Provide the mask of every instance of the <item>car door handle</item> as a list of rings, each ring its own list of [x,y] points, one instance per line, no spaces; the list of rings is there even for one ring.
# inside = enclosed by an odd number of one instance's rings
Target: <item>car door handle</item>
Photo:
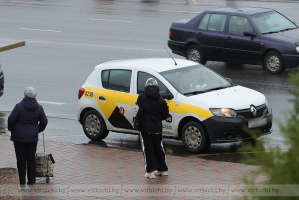
[[[204,35],[200,32],[196,34],[199,36],[201,36]]]
[[[232,39],[229,35],[226,39],[227,40],[231,40]]]
[[[99,100],[104,101],[106,101],[106,98],[102,96],[99,96]]]

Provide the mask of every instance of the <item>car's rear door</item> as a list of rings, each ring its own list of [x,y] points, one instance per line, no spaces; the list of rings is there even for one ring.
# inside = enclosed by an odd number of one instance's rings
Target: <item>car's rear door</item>
[[[223,56],[223,53],[225,45],[225,35],[224,30],[226,22],[227,16],[226,14],[218,13],[206,13],[200,21],[197,27],[197,34],[196,36],[199,44],[203,51],[204,55],[207,60],[221,60]]]
[[[109,123],[111,123],[106,126],[113,125],[109,128],[114,130],[117,129],[120,131],[124,131],[133,130],[132,124],[133,116],[133,89],[132,85],[133,75],[133,69],[121,67],[117,68],[102,70],[99,75],[98,92],[98,104],[104,115],[104,116]]]

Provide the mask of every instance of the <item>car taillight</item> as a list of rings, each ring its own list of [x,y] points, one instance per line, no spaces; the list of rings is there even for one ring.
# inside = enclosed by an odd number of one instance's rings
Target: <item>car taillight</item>
[[[172,32],[170,30],[169,35],[170,36],[172,36]]]
[[[85,89],[84,88],[80,88],[78,94],[78,99],[80,99],[84,93],[85,91]]]

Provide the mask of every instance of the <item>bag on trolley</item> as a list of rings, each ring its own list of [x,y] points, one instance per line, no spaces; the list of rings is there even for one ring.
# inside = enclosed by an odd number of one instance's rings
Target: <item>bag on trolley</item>
[[[52,155],[53,154],[49,154],[45,153],[44,136],[44,132],[43,135],[43,139],[44,153],[36,153],[35,160],[36,158],[36,177],[44,177],[46,178],[46,182],[49,183],[50,179],[49,177],[54,177],[54,173],[53,173],[55,161]]]

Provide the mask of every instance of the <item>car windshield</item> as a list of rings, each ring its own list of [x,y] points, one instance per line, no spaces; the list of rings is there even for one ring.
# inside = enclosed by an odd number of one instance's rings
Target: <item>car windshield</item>
[[[297,27],[296,25],[287,18],[276,12],[272,11],[270,12],[262,13],[251,16],[252,20],[260,32],[260,33],[265,34],[275,33],[278,32],[287,30],[296,29]]]
[[[201,65],[194,65],[196,66],[191,66],[162,72],[161,75],[165,77],[179,92],[185,95],[193,95],[210,91],[217,90],[233,86],[231,83],[213,71]]]

